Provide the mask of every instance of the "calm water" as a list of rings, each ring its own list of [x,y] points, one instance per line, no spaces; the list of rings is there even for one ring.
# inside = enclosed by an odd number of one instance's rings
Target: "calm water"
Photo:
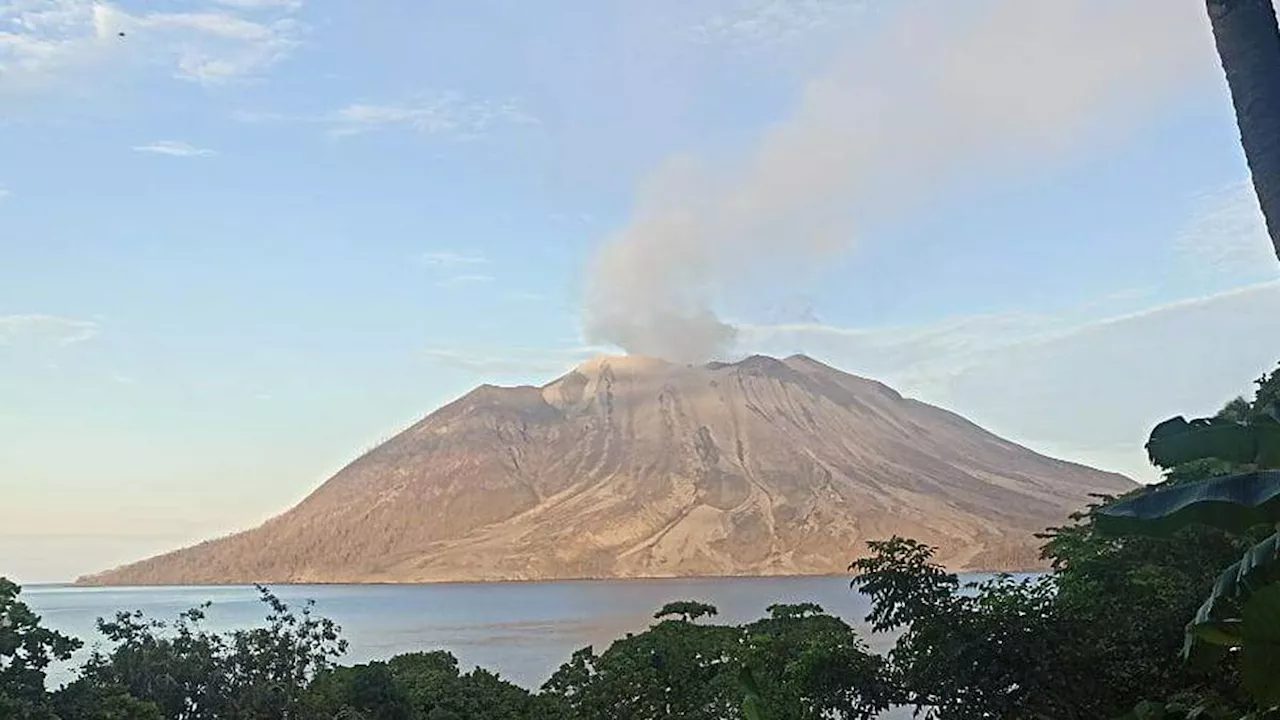
[[[816,602],[858,628],[878,652],[888,649],[890,638],[871,635],[863,619],[868,611],[868,600],[849,589],[847,578],[828,578],[769,578],[386,586],[277,586],[275,592],[292,605],[314,598],[317,612],[338,622],[351,645],[344,664],[383,659],[404,652],[441,649],[454,653],[464,670],[479,664],[524,687],[537,688],[577,649],[591,644],[601,651],[613,639],[649,626],[653,612],[668,601],[687,599],[705,601],[719,607],[719,621],[735,623],[761,618],[772,603]],[[207,628],[218,630],[261,624],[265,612],[252,587],[92,588],[29,586],[21,596],[53,628],[83,639],[89,646],[98,639],[93,621],[119,610],[141,610],[155,619],[170,619],[183,610],[205,601],[212,601]],[[66,680],[65,669],[50,680]]]

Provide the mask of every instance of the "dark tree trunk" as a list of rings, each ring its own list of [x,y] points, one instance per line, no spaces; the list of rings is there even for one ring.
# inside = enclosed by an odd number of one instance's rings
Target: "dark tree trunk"
[[[1217,48],[1231,93],[1243,146],[1255,188],[1277,256],[1280,257],[1280,32],[1271,0],[1206,0]]]

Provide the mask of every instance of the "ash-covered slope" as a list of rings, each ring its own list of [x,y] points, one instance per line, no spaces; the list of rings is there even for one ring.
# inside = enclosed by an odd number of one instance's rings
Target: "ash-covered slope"
[[[882,384],[847,374],[800,355],[781,360],[755,355],[737,363],[687,367],[639,357],[596,358],[542,388],[483,386],[439,410],[348,466],[293,509],[255,529],[81,579],[90,584],[181,584],[267,582],[405,582],[722,575],[819,574],[843,572],[869,540],[904,534],[940,547],[940,559],[955,569],[1017,569],[1036,565],[1036,532],[1063,521],[1095,492],[1124,493],[1134,484],[1120,476],[1045,457],[993,435],[952,413],[904,397]]]

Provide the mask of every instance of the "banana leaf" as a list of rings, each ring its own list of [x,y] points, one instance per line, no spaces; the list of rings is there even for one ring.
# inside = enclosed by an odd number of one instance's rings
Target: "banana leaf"
[[[1280,424],[1267,415],[1248,424],[1221,418],[1205,418],[1188,421],[1180,416],[1161,423],[1154,428],[1146,446],[1150,461],[1159,468],[1168,469],[1191,461],[1213,458],[1239,464],[1256,464],[1262,467],[1275,467],[1280,464]]]
[[[1191,524],[1203,524],[1238,533],[1260,524],[1274,524],[1280,520],[1280,471],[1261,471],[1189,483],[1156,488],[1098,509],[1094,513],[1094,525],[1099,532],[1115,535],[1135,534],[1165,536]]]
[[[1251,547],[1240,560],[1227,567],[1220,575],[1210,595],[1200,607],[1188,628],[1187,644],[1183,651],[1189,654],[1196,640],[1228,647],[1238,647],[1242,642],[1244,629],[1239,618],[1223,617],[1223,608],[1227,607],[1229,601],[1245,602],[1255,593],[1280,580],[1280,532]]]
[[[1242,685],[1258,704],[1265,707],[1280,705],[1280,585],[1271,585],[1253,595],[1243,610],[1242,626],[1245,640],[1241,648],[1241,675]]]
[[[743,713],[746,720],[767,720],[764,704],[755,678],[750,668],[744,665],[739,670],[738,678],[740,686],[744,694]]]

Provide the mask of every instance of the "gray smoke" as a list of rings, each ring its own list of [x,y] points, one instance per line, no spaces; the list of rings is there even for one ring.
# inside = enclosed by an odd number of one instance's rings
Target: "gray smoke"
[[[968,167],[1030,167],[1063,155],[1100,127],[1133,120],[1214,72],[1213,47],[1201,1],[1187,0],[934,0],[911,5],[868,42],[842,55],[824,75],[809,83],[791,116],[765,133],[750,154],[734,167],[712,168],[687,157],[668,160],[641,187],[630,224],[608,239],[591,268],[585,300],[584,331],[589,341],[619,345],[629,352],[694,363],[726,354],[734,343],[736,329],[715,314],[714,302],[745,276],[764,272],[771,282],[784,286],[790,272],[767,273],[774,264],[813,266],[851,246],[861,225],[883,222],[962,181]]]

